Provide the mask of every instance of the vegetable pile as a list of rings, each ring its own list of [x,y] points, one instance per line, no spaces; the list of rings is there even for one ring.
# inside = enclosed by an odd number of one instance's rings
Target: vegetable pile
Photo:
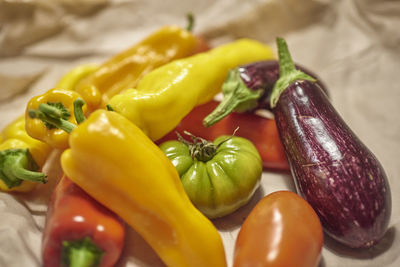
[[[315,74],[293,63],[284,39],[277,38],[279,61],[275,60],[271,47],[254,40],[242,39],[213,48],[207,47],[203,39],[178,26],[166,26],[155,32],[137,44],[99,65],[90,64],[79,66],[69,72],[51,89],[27,102],[25,115],[19,117],[0,133],[0,190],[12,193],[33,191],[38,183],[47,183],[48,176],[41,170],[52,149],[62,150],[60,162],[64,174],[58,180],[49,203],[42,241],[42,266],[72,266],[77,267],[114,266],[122,255],[127,227],[132,227],[148,243],[167,266],[227,266],[224,244],[213,220],[233,213],[250,202],[258,188],[264,171],[291,171],[298,192],[280,191],[269,194],[257,202],[243,222],[236,241],[233,262],[235,266],[317,266],[321,256],[324,232],[349,248],[368,248],[377,244],[386,232],[391,212],[391,198],[389,185],[383,169],[375,157],[342,120],[328,99],[328,90]],[[268,119],[255,114],[260,109],[270,110],[275,117]],[[221,90],[225,98],[220,102],[213,100]]]

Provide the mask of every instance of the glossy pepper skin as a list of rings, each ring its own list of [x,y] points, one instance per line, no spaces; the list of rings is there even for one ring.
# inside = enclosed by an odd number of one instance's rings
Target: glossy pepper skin
[[[93,110],[100,107],[105,107],[111,97],[126,89],[135,87],[140,79],[151,70],[173,60],[189,56],[196,52],[198,45],[198,41],[194,35],[188,31],[177,26],[165,26],[150,35],[143,40],[126,50],[116,55],[104,63],[92,74],[80,81],[75,90],[82,95],[90,110]]]
[[[66,110],[63,113],[63,118],[67,120],[71,123],[76,123],[76,119],[74,115],[74,101],[81,97],[78,93],[70,90],[54,88],[41,95],[32,98],[27,104],[25,115],[25,127],[26,131],[31,137],[49,144],[51,147],[62,150],[68,148],[68,140],[69,134],[63,130],[56,127],[46,125],[44,122],[37,117],[32,117],[30,110],[40,110],[42,104],[51,104],[55,105],[62,104]],[[84,112],[86,112],[86,104],[83,107]]]
[[[110,99],[109,105],[117,112],[123,115],[140,128],[153,140],[158,140],[173,129],[194,107],[210,101],[220,90],[222,84],[229,70],[234,67],[254,61],[273,58],[272,48],[253,40],[247,39],[241,39],[193,56],[171,62],[156,69],[145,76],[138,84],[135,89],[129,89]]]
[[[302,267],[317,267],[319,262],[323,243],[323,232],[321,224],[317,215],[311,206],[303,199],[298,195],[289,191],[277,191],[262,198],[252,210],[242,225],[236,240],[234,254],[234,262],[233,267],[246,267],[250,266],[265,267],[287,267],[291,266]]]
[[[2,141],[0,144],[0,156],[2,163],[0,169],[0,177],[8,176],[8,174],[4,172],[4,161],[11,157],[18,157],[20,161],[20,166],[29,171],[35,172],[41,169],[50,153],[52,149],[47,144],[32,138],[25,132],[25,120],[24,116],[20,116],[3,129],[0,135]],[[16,174],[12,174],[13,178],[11,184],[7,185],[4,180],[0,179],[0,190],[4,191],[21,192],[28,192],[34,189],[38,182],[45,182],[45,176],[38,173],[32,174],[38,178],[42,177],[40,181],[33,181],[14,179]]]
[[[167,266],[216,266],[226,266],[226,262],[223,244],[218,231],[210,221],[194,207],[187,196],[181,183],[176,169],[165,155],[138,127],[116,112],[97,110],[90,115],[88,119],[71,132],[69,141],[70,149],[65,150],[60,158],[63,171],[79,186],[98,201],[117,214],[140,234],[151,246]]]
[[[42,238],[42,258],[44,267],[62,266],[97,267],[109,267],[114,266],[121,254],[123,248],[125,235],[125,226],[122,220],[115,214],[96,201],[75,184],[68,177],[63,176],[56,186],[53,192],[47,213],[45,226]],[[81,242],[81,247],[78,246],[79,242]]]
[[[255,146],[247,139],[241,137],[222,135],[211,142],[201,138],[192,136],[193,142],[182,139],[168,141],[160,145],[161,149],[171,161],[176,168],[179,174],[185,190],[193,204],[205,215],[209,218],[215,218],[224,216],[233,212],[245,204],[250,200],[258,186],[261,178],[262,170],[262,165],[260,156]]]

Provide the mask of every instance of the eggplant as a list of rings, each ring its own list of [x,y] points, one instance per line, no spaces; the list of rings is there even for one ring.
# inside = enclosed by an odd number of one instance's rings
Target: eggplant
[[[224,99],[222,104],[204,119],[204,125],[208,127],[214,124],[234,110],[240,112],[253,112],[262,109],[271,110],[270,105],[270,97],[272,89],[279,77],[279,62],[276,60],[265,60],[240,66],[230,71],[226,80],[222,88]],[[317,83],[329,97],[329,93],[323,82],[312,72],[303,66],[295,64],[296,68],[297,69],[317,79]],[[247,94],[243,95],[244,98],[239,98],[237,92],[241,92],[245,90],[248,90]]]
[[[280,67],[280,77],[275,84],[270,97],[270,103],[276,122],[279,133],[292,173],[298,194],[302,196],[314,209],[319,216],[325,232],[332,238],[340,243],[352,248],[369,248],[381,240],[387,229],[391,214],[391,196],[390,187],[384,169],[376,157],[361,141],[340,116],[314,78],[296,69],[292,61],[286,42],[281,38],[277,38]]]

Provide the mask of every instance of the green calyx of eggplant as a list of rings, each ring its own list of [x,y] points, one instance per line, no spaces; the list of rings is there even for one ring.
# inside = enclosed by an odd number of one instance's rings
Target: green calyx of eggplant
[[[228,75],[222,87],[222,91],[224,98],[214,111],[205,117],[202,124],[206,127],[209,127],[218,122],[228,115],[233,111],[239,112],[243,112],[252,109],[258,105],[258,100],[263,94],[263,89],[255,90],[249,89],[243,81],[240,75],[239,66],[229,71]]]
[[[270,98],[270,107],[273,109],[276,105],[278,101],[280,96],[287,87],[292,83],[299,80],[307,80],[312,82],[316,82],[316,79],[312,77],[297,69],[296,68],[291,57],[286,41],[282,38],[277,37],[276,41],[278,49],[279,62],[280,76],[278,80],[275,84],[272,90]]]

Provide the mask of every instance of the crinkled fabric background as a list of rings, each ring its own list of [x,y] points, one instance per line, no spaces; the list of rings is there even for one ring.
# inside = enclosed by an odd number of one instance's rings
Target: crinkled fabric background
[[[186,1],[166,0],[162,1],[124,0],[0,0],[0,124],[2,128],[23,112],[28,99],[52,88],[60,77],[71,68],[83,63],[102,62],[114,54],[130,46],[161,26],[167,24],[186,25],[185,13],[192,12],[196,17],[195,32],[204,36],[214,45],[241,37],[254,38],[273,45],[276,36],[285,37],[296,61],[317,73],[329,88],[333,104],[348,124],[360,138],[376,155],[386,170],[392,191],[392,217],[388,233],[379,245],[368,251],[353,251],[326,240],[320,266],[400,266],[400,166],[397,161],[400,148],[400,127],[398,105],[400,98],[400,0],[250,0]],[[0,193],[0,267],[41,266],[40,247],[45,214],[51,190],[61,173],[58,161],[59,152],[55,151],[43,169],[49,174],[50,182],[31,194],[24,195]],[[232,264],[234,243],[241,224],[246,216],[261,197],[271,192],[281,189],[295,190],[290,174],[264,172],[261,187],[248,205],[231,215],[214,221],[222,236],[225,246],[228,263]],[[123,255],[118,266],[164,266],[151,248],[130,228]]]

